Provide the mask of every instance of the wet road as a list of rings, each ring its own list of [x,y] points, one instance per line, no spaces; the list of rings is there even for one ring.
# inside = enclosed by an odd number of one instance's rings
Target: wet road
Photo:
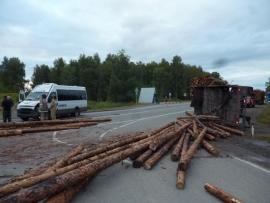
[[[225,190],[234,194],[245,202],[258,202],[265,203],[269,202],[270,196],[270,172],[268,168],[270,149],[268,143],[254,142],[250,139],[234,137],[228,140],[221,140],[216,143],[221,150],[220,156],[215,158],[209,155],[205,151],[200,150],[192,161],[188,170],[185,190],[178,190],[175,186],[175,175],[177,163],[171,162],[168,156],[164,157],[150,172],[142,169],[134,169],[127,163],[121,164],[117,164],[103,171],[94,178],[75,198],[73,202],[116,202],[141,202],[157,203],[170,202],[220,202],[204,191],[203,185],[207,182],[217,185]],[[103,123],[93,127],[82,128],[78,130],[71,130],[56,132],[42,133],[2,139],[0,143],[0,148],[5,150],[0,151],[0,178],[8,177],[20,174],[26,169],[32,167],[49,159],[50,158],[59,156],[77,144],[89,142],[96,142],[116,134],[148,130],[159,127],[171,121],[184,114],[185,111],[190,110],[189,103],[183,103],[179,104],[164,104],[112,111],[84,113],[81,117],[111,117],[113,122]],[[13,149],[18,144],[20,151]],[[252,151],[248,148],[252,144]],[[263,149],[256,153],[258,148]],[[244,143],[241,139],[245,139]]]

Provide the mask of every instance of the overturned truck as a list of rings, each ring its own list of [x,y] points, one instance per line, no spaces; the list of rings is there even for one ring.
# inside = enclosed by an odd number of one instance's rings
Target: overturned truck
[[[191,90],[192,98],[191,105],[194,109],[195,114],[199,115],[203,114],[208,115],[214,115],[220,117],[224,123],[235,126],[246,127],[250,125],[250,117],[246,115],[246,110],[245,97],[246,97],[243,93],[242,89],[246,87],[235,85],[222,84],[218,83],[220,84],[215,84],[206,86],[204,85],[200,85],[192,86]]]

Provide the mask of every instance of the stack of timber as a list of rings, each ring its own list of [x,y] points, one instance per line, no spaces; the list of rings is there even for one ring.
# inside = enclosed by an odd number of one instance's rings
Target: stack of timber
[[[199,77],[192,79],[191,83],[191,87],[199,87],[216,86],[221,86],[229,84],[227,83],[228,82],[220,79],[219,79],[209,76],[205,76],[203,77]]]
[[[22,135],[28,133],[33,133],[51,131],[55,131],[71,129],[78,129],[82,127],[97,125],[98,123],[111,121],[111,119],[109,118],[106,118],[102,119],[77,119],[59,120],[55,120],[35,121],[21,122],[1,123],[0,126],[0,137],[13,136],[18,135]]]
[[[180,189],[184,188],[186,180],[186,174],[191,161],[194,156],[199,149],[201,147],[213,156],[217,156],[219,152],[217,148],[210,142],[213,140],[217,141],[220,137],[224,139],[234,135],[243,135],[241,131],[223,125],[216,117],[210,116],[196,116],[186,111],[187,116],[178,118],[176,120],[150,132],[141,132],[117,137],[120,139],[114,139],[110,142],[97,144],[94,148],[89,146],[78,146],[73,149],[67,154],[58,160],[28,171],[24,174],[12,179],[0,187],[0,203],[5,202],[34,202],[65,203],[70,202],[77,193],[83,187],[99,172],[107,168],[128,158],[133,161],[133,167],[138,168],[142,167],[147,170],[150,170],[170,151],[172,161],[178,161],[178,167],[176,170],[176,187]]]

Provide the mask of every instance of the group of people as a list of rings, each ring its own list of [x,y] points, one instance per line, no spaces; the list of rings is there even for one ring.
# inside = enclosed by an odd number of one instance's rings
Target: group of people
[[[56,118],[57,105],[56,96],[54,95],[53,94],[52,99],[50,104],[50,108],[48,108],[47,98],[46,94],[44,94],[41,96],[39,109],[40,113],[40,118],[41,120],[45,120],[49,119],[49,115],[48,112],[50,112],[50,116],[51,120],[55,120]]]
[[[39,108],[40,114],[40,119],[43,120],[48,120],[49,118],[49,111],[50,113],[50,118],[51,120],[55,120],[56,118],[57,105],[56,96],[53,95],[52,98],[50,105],[50,107],[48,107],[48,103],[46,98],[47,98],[46,94],[43,94],[40,99],[40,104]],[[1,104],[3,117],[3,122],[11,122],[12,118],[12,108],[14,105],[14,104],[10,96],[4,96],[3,100]]]

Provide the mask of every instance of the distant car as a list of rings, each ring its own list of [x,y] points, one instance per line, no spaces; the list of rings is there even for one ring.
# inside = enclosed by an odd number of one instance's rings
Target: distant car
[[[75,116],[79,116],[81,111],[87,111],[87,96],[85,87],[75,86],[58,85],[53,83],[46,83],[37,86],[31,91],[24,101],[20,102],[17,107],[17,116],[23,120],[27,120],[30,118],[39,119],[40,114],[39,111],[39,106],[40,98],[44,93],[47,97],[48,106],[50,106],[51,101],[53,95],[56,96],[57,104],[57,116],[67,115],[71,114]]]

